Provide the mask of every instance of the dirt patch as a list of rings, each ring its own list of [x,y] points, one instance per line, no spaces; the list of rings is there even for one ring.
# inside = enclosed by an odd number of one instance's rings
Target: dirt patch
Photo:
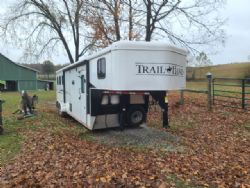
[[[102,144],[113,146],[115,146],[128,147],[126,146],[145,149],[158,149],[166,151],[182,151],[183,147],[179,146],[179,143],[180,139],[176,136],[168,132],[159,129],[148,127],[148,126],[144,124],[139,127],[135,128],[127,128],[122,131],[118,130],[104,130],[93,133],[92,136],[95,140]]]

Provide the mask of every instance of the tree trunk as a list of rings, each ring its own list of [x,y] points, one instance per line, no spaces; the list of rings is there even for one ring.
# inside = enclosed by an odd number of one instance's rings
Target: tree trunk
[[[59,31],[61,30],[57,31],[59,36],[60,36],[60,38],[64,46],[66,51],[71,64],[75,63],[74,62],[74,60],[68,45],[61,31]]]
[[[129,40],[132,40],[133,34],[133,19],[132,16],[133,18],[132,11],[132,4],[131,0],[129,0]]]
[[[115,1],[115,5],[114,16],[113,14],[114,18],[115,25],[116,39],[117,41],[121,40],[120,30],[119,23],[119,10],[118,3],[119,2]]]
[[[152,34],[151,29],[151,24],[152,12],[151,14],[152,9],[152,5],[151,0],[145,0],[147,1],[146,4],[147,13],[146,24],[146,34],[145,41],[150,41],[151,39]]]
[[[78,51],[80,50],[79,47],[80,43],[79,45],[79,37],[80,39],[79,32],[79,19],[77,18],[75,25],[76,23],[76,33],[75,48],[75,61],[76,63],[79,59],[80,52]]]

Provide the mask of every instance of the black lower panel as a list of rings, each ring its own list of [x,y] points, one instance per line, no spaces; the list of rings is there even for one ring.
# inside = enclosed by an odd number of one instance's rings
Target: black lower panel
[[[109,99],[109,103],[106,105],[101,105],[103,95],[107,95],[108,94],[103,94],[103,91],[101,90],[91,89],[91,95],[90,97],[91,101],[91,105],[90,103],[91,108],[90,112],[92,116],[110,114],[115,114],[119,113],[120,114],[123,110],[126,111],[129,109],[132,104],[130,104],[130,95],[128,94],[123,94],[119,96],[120,98],[120,103],[115,105],[111,104],[110,101],[110,97]],[[145,98],[145,104],[142,104],[143,107],[146,113],[148,110],[148,96],[144,96]]]
[[[121,111],[121,106],[120,104],[116,105],[109,104],[105,105],[101,105],[101,103],[103,95],[103,91],[101,90],[91,90],[91,115],[94,116],[98,115],[113,114],[120,113]]]

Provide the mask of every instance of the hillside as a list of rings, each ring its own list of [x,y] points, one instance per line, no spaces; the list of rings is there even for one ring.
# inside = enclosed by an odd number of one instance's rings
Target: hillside
[[[248,63],[238,63],[228,64],[218,65],[206,67],[188,67],[187,70],[187,79],[190,80],[197,80],[204,79],[206,74],[206,73],[211,72],[213,75],[213,77],[222,77],[239,78],[250,77],[250,62]]]

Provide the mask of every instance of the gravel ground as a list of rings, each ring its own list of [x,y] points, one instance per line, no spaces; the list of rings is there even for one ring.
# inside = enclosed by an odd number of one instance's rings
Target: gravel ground
[[[112,146],[116,146],[127,147],[127,146],[132,147],[146,148],[153,149],[158,149],[168,151],[179,151],[183,150],[183,147],[179,146],[179,138],[176,136],[168,132],[153,128],[149,127],[144,124],[137,128],[126,128],[122,131],[118,130],[104,130],[93,133],[93,138],[100,143]]]

